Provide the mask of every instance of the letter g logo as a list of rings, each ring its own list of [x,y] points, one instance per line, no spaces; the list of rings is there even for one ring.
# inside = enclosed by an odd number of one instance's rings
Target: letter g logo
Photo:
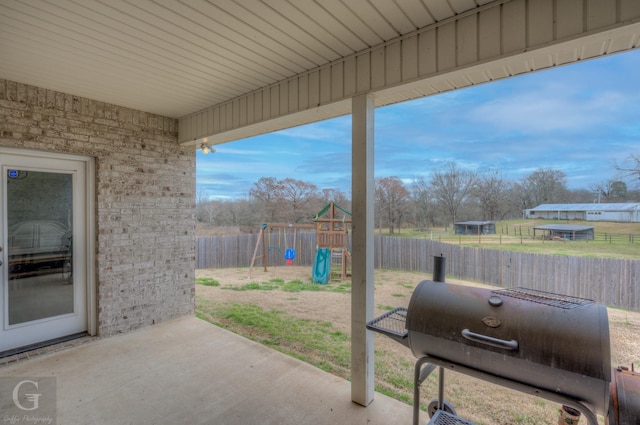
[[[23,380],[17,384],[14,388],[12,396],[14,404],[19,408],[26,411],[30,411],[38,409],[39,405],[39,399],[42,394],[38,393],[28,393],[23,395],[27,401],[31,403],[31,407],[25,407],[21,402],[19,395],[22,386],[26,384],[32,384],[35,388],[35,390],[38,390],[38,382],[27,380]]]

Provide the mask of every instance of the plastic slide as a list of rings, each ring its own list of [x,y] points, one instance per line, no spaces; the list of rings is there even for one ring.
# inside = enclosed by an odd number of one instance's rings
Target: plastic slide
[[[324,284],[328,284],[330,274],[331,270],[331,256],[329,248],[318,248],[315,259],[312,272],[312,279],[313,283]]]

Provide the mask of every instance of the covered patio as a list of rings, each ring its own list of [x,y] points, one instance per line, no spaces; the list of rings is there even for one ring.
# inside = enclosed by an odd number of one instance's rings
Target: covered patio
[[[89,338],[57,351],[52,347],[46,352],[30,358],[23,356],[21,360],[2,359],[10,363],[0,367],[0,377],[57,377],[57,424],[63,424],[217,424],[331,425],[342,424],[381,425],[410,424],[412,420],[412,407],[378,393],[375,401],[367,409],[350,401],[350,383],[298,360],[193,317],[172,320],[116,337],[106,338]]]
[[[379,107],[638,48],[640,44],[640,2],[633,0],[538,1],[514,0],[446,0],[226,1],[47,1],[12,0],[0,2],[0,165],[7,169],[2,181],[17,181],[21,171],[50,172],[54,159],[65,174],[74,176],[73,217],[73,308],[69,310],[67,327],[62,327],[60,317],[46,315],[37,323],[15,324],[8,319],[10,275],[5,265],[0,276],[0,351],[79,332],[97,336],[100,340],[0,367],[0,376],[57,376],[59,423],[244,423],[375,424],[410,423],[410,408],[374,393],[374,338],[364,325],[374,314],[374,110]],[[195,157],[198,149],[347,114],[352,116],[352,210],[351,382],[344,381],[194,319]],[[22,216],[14,204],[0,206],[0,245],[3,264],[9,264],[6,210]],[[38,210],[34,203],[24,202],[24,211]]]

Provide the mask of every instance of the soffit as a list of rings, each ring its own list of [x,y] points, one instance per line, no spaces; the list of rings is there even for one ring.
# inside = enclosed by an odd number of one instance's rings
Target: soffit
[[[53,1],[1,0],[0,8],[0,78],[19,82],[174,118],[179,118],[332,62],[495,1],[487,0],[192,0],[108,0],[57,0]]]

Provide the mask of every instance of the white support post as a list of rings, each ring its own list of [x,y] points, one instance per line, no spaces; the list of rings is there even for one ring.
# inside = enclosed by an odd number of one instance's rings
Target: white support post
[[[360,95],[352,99],[352,243],[352,283],[351,306],[351,336],[352,340],[351,355],[351,385],[352,401],[366,407],[374,399],[374,357],[373,334],[366,329],[366,321],[373,319],[374,295],[374,214],[374,104],[372,95]]]

